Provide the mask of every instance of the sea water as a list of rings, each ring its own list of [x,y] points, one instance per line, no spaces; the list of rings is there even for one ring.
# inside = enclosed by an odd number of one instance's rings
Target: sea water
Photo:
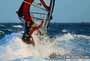
[[[22,23],[1,23],[0,26],[0,61],[61,61],[59,60],[63,61],[67,60],[64,58],[68,58],[67,61],[76,61],[76,59],[77,58],[78,58],[77,60],[82,61],[89,61],[90,53],[90,25],[89,23],[52,23],[49,28],[48,31],[48,36],[45,36],[41,41],[36,39],[37,44],[34,48],[32,45],[28,45],[22,42],[21,38],[23,34],[24,26]],[[88,59],[82,59],[86,57]],[[71,59],[72,58],[74,59]]]

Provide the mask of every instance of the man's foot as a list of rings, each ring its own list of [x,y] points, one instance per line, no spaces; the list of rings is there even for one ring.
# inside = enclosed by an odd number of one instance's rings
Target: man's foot
[[[35,42],[34,42],[33,38],[29,38],[29,44],[33,44],[31,45],[35,46]]]
[[[26,34],[27,35],[23,35],[22,39],[24,43],[25,42],[27,44],[33,44],[31,45],[35,46],[35,43],[32,37],[30,37]]]

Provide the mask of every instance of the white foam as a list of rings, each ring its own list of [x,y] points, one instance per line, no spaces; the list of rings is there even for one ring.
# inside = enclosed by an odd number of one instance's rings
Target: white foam
[[[62,32],[69,32],[65,29],[63,29]]]
[[[58,35],[56,36],[56,40],[61,40],[59,41],[63,40],[67,40],[65,41],[77,39],[81,38],[88,39],[90,40],[90,36],[77,34],[65,33],[67,34],[61,35],[63,36]]]
[[[74,34],[73,36],[75,37],[87,39],[90,39],[90,36],[84,35],[77,34],[79,35]]]
[[[6,46],[0,46],[0,50],[3,47],[3,49],[7,50],[5,52],[2,52],[2,55],[0,55],[0,60],[3,60],[4,59],[8,60],[8,59],[15,59],[15,58],[24,58],[29,56],[33,56],[33,57],[46,57],[51,54],[51,50],[52,48],[51,49],[49,45],[45,45],[45,44],[47,44],[47,43],[44,43],[42,44],[42,43],[40,43],[40,41],[36,38],[36,36],[34,37],[35,39],[36,46],[34,47],[32,45],[27,45],[27,44],[25,44],[24,42],[22,42],[21,37],[18,37],[20,34],[17,33],[14,33],[8,36],[12,36],[11,38],[9,37],[8,41],[11,41]],[[3,58],[3,57],[5,57]],[[18,35],[18,36],[17,36]],[[44,45],[43,45],[44,44]]]
[[[0,53],[2,53],[0,56],[0,60],[5,61],[5,60],[9,60],[19,58],[23,59],[24,58],[31,56],[35,57],[33,58],[37,60],[37,57],[39,57],[41,61],[42,61],[41,58],[50,56],[50,55],[54,53],[58,55],[68,55],[69,54],[70,55],[71,50],[67,49],[64,49],[64,46],[57,46],[57,44],[60,44],[65,41],[73,40],[77,37],[80,37],[78,38],[82,37],[86,38],[90,38],[90,36],[81,35],[77,35],[68,33],[61,36],[57,35],[59,36],[56,36],[56,38],[49,39],[51,38],[47,37],[46,37],[40,40],[37,35],[34,34],[32,35],[34,39],[36,45],[35,46],[34,48],[32,45],[28,45],[23,42],[22,42],[21,38],[22,36],[22,32],[18,32],[20,33],[14,33],[10,35],[7,35],[6,40],[9,41],[7,45],[3,46],[2,44],[0,47],[1,50],[4,50],[4,53],[3,51],[1,52]]]
[[[18,28],[22,28],[22,26],[20,25],[15,25],[12,27]]]
[[[59,41],[67,40],[74,39],[74,36],[72,34],[68,33],[66,34],[65,34],[61,36],[57,35],[59,36],[56,36],[56,40],[61,40]]]

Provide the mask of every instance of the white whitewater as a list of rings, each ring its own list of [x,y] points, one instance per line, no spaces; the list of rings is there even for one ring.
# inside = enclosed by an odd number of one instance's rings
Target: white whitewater
[[[68,55],[69,54],[70,55],[71,54],[71,50],[69,49],[65,49],[65,45],[71,41],[68,40],[72,40],[76,37],[90,38],[90,36],[86,37],[88,36],[74,35],[72,35],[69,33],[62,36],[56,36],[56,38],[53,38],[51,39],[48,37],[47,36],[42,39],[38,38],[41,36],[37,36],[35,32],[33,35],[32,35],[35,41],[35,44],[37,45],[34,46],[26,44],[24,42],[23,43],[21,39],[22,35],[23,32],[18,32],[20,33],[13,33],[7,37],[5,38],[8,38],[7,41],[10,41],[4,45],[0,45],[0,60],[3,61],[8,61],[12,60],[10,61],[17,59],[21,59],[18,61],[22,60],[20,61],[31,61],[29,60],[34,61],[46,61],[42,58],[50,58],[48,57],[54,53],[58,55]],[[29,58],[30,59],[25,59],[25,58]],[[70,48],[74,48],[73,47],[71,44],[72,47]],[[33,58],[30,58],[31,57]]]

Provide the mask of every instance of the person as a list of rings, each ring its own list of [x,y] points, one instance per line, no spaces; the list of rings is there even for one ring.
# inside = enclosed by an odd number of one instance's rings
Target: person
[[[19,18],[23,18],[25,23],[25,28],[24,33],[22,39],[25,43],[35,45],[35,41],[34,43],[32,36],[33,32],[37,30],[42,27],[42,26],[44,22],[43,20],[39,26],[36,26],[34,22],[33,23],[32,18],[29,11],[31,6],[34,1],[35,0],[24,0],[20,7],[18,11],[16,11],[17,14]],[[43,0],[40,0],[42,6],[43,5],[46,9],[48,11],[49,11],[49,7],[47,6]]]
[[[16,12],[19,17],[19,18],[23,18],[25,21],[24,20],[25,24],[25,28],[24,33],[22,39],[25,43],[35,45],[35,44],[32,37],[29,33],[31,29],[32,25],[34,25],[34,21],[33,23],[32,18],[30,15],[30,12],[29,11],[30,7],[32,4],[34,0],[24,0],[22,4],[21,5],[21,6],[17,12],[16,10]]]

